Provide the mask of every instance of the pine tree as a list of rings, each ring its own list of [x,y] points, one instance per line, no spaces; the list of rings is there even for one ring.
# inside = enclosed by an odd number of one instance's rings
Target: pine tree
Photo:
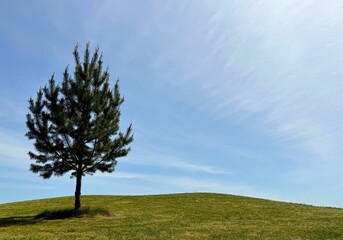
[[[87,174],[92,175],[97,171],[110,173],[114,171],[118,158],[126,156],[130,150],[129,144],[133,141],[131,124],[124,133],[119,130],[120,114],[120,107],[124,100],[120,94],[118,80],[112,90],[110,89],[108,68],[103,71],[102,53],[99,56],[99,48],[95,48],[94,55],[90,59],[89,42],[85,51],[83,63],[81,62],[77,44],[73,52],[76,66],[72,78],[68,71],[68,67],[64,70],[62,85],[56,84],[54,74],[46,86],[38,90],[36,101],[30,98],[26,124],[29,130],[26,135],[30,140],[34,140],[35,152],[29,152],[30,159],[36,162],[29,167],[32,172],[37,173],[46,180],[53,175],[60,176],[71,171],[71,177],[76,177],[75,203],[73,208],[78,211],[81,206],[81,189],[82,177]]]

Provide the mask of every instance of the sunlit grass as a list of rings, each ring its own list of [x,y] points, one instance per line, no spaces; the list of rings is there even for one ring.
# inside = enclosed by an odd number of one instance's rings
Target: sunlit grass
[[[182,194],[147,196],[83,196],[82,201],[83,205],[82,210],[78,213],[73,212],[73,197],[68,197],[13,203],[0,205],[0,239],[36,239],[158,239],[299,239],[343,239],[343,209],[333,208],[325,208],[228,195],[199,193],[195,194]]]

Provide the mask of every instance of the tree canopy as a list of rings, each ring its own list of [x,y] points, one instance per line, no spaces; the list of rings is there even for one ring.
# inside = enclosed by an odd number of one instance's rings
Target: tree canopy
[[[120,93],[118,79],[111,90],[108,69],[103,70],[102,54],[99,54],[98,46],[91,57],[88,42],[82,62],[80,58],[77,44],[73,52],[75,63],[73,76],[70,75],[67,66],[63,74],[63,80],[61,84],[56,84],[54,73],[46,85],[38,90],[36,100],[30,98],[26,124],[28,128],[27,137],[34,141],[35,151],[29,151],[29,157],[36,162],[31,164],[30,170],[46,179],[53,175],[60,176],[68,172],[76,179],[75,202],[75,210],[81,209],[81,178],[87,174],[93,175],[96,171],[105,172],[113,172],[117,163],[117,159],[126,156],[129,152],[133,137],[131,123],[125,132],[121,132],[119,124],[121,115],[120,107],[124,100]]]

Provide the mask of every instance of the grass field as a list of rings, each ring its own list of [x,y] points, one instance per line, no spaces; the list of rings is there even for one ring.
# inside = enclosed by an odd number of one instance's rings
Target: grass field
[[[73,206],[73,197],[67,197],[12,203],[0,205],[0,239],[19,239],[23,240],[50,239],[155,239],[287,239],[343,239],[343,209],[317,207],[258,199],[220,194],[194,193],[196,194],[181,194],[146,196],[82,196],[83,207],[87,209],[103,208],[108,210],[110,214],[47,220],[36,216],[46,211],[53,211]]]

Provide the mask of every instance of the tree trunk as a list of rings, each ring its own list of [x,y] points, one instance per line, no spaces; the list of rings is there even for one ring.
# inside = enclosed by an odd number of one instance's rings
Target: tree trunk
[[[75,199],[74,210],[79,210],[81,207],[81,193],[82,173],[77,173],[76,182]]]

